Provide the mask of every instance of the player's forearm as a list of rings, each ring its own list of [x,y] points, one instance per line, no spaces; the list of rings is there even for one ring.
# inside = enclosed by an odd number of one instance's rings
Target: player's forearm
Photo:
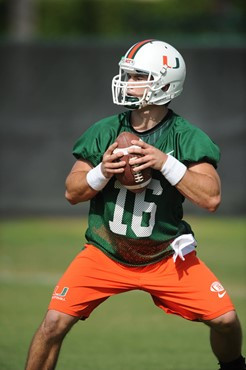
[[[195,204],[213,213],[218,207],[220,203],[221,199],[221,194],[220,183],[219,178],[215,177],[205,174],[197,173],[189,169],[188,169],[184,176],[181,180],[176,186],[176,187],[184,196]]]
[[[91,188],[88,184],[86,178],[87,172],[79,172],[72,173],[67,177],[66,182],[66,189],[65,196],[68,201],[72,204],[76,204],[78,203],[87,201],[93,198],[97,193],[97,191]]]

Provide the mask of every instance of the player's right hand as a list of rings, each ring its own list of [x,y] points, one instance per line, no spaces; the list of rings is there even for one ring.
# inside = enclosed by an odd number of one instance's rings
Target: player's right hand
[[[126,164],[126,162],[119,159],[123,156],[123,152],[121,152],[113,153],[116,148],[117,148],[118,144],[116,142],[111,145],[110,145],[106,151],[103,156],[102,162],[102,166],[101,168],[104,176],[108,178],[110,178],[115,174],[124,172],[124,168]]]

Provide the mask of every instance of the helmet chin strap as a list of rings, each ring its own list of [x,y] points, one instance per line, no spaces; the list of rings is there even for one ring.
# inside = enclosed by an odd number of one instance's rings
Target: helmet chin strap
[[[145,91],[143,95],[143,97],[141,97],[141,99],[135,96],[126,96],[125,99],[126,102],[133,103],[130,105],[127,104],[123,106],[131,110],[133,110],[140,109],[148,105],[149,95],[149,93],[146,93],[146,88]],[[140,102],[139,102],[142,98],[143,100]],[[144,100],[143,98],[144,96]],[[135,103],[137,104],[134,104]]]
[[[148,105],[149,105],[145,100],[143,101],[139,104],[124,105],[124,107],[130,109],[128,110],[133,110],[140,109]],[[139,98],[131,96],[129,96],[125,98],[126,102],[135,103],[139,102]],[[152,105],[151,103],[150,105]]]
[[[139,102],[139,98],[131,96],[128,96],[125,98],[126,102],[132,103],[134,104],[129,105],[125,105],[124,107],[129,109],[132,110],[139,109],[140,107],[141,106],[133,103],[135,103]]]

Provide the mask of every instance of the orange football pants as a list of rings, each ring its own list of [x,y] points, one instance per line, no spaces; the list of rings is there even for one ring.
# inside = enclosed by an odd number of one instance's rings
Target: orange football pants
[[[195,250],[185,256],[185,262],[178,258],[175,263],[171,257],[151,265],[140,267],[131,267],[115,262],[94,246],[87,244],[72,262],[56,286],[48,309],[56,310],[85,320],[95,308],[109,297],[121,293],[134,290],[141,290],[149,293],[156,305],[167,313],[179,315],[188,320],[210,320],[235,309],[228,295],[216,277],[196,255]]]

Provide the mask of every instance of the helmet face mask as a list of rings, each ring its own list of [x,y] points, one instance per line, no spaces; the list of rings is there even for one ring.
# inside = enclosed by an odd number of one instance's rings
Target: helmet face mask
[[[118,105],[122,105],[131,109],[138,109],[148,105],[162,105],[167,103],[182,92],[183,84],[185,77],[185,64],[183,59],[179,52],[170,45],[161,41],[153,40],[147,40],[136,44],[128,50],[126,54],[119,63],[119,74],[114,77],[112,81],[112,88],[113,102]],[[146,76],[146,78],[140,79],[132,79],[131,76],[139,76]],[[136,93],[139,90],[143,94]],[[134,92],[132,95],[132,89]]]
[[[142,71],[134,71],[134,73],[130,73],[122,68],[120,68],[119,75],[114,77],[112,83],[113,95],[113,99],[116,104],[121,105],[132,107],[136,104],[140,106],[144,106],[148,100],[152,90],[155,82],[151,73],[146,73]],[[142,76],[146,78],[140,79],[136,78],[132,81],[132,76]]]

